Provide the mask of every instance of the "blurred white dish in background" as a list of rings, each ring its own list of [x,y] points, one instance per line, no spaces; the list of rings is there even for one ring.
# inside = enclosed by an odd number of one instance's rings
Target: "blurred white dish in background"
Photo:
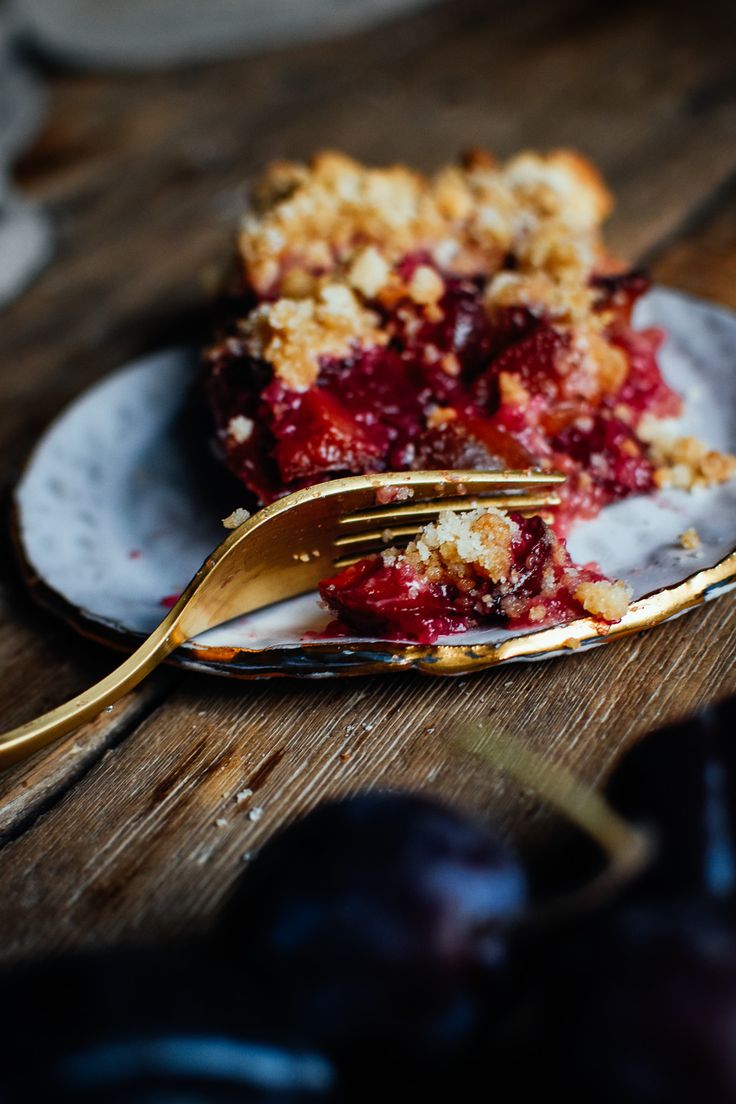
[[[21,293],[30,281],[48,261],[51,255],[53,237],[49,220],[45,213],[35,205],[27,202],[0,181],[0,308],[8,304]]]
[[[130,68],[238,55],[276,46],[346,34],[375,23],[427,6],[437,0],[12,0],[12,7],[19,29],[44,50],[77,63]]]
[[[0,11],[0,308],[12,301],[27,285],[48,260],[51,254],[52,236],[49,220],[37,206],[25,200],[13,189],[10,179],[12,163],[33,138],[44,116],[45,98],[42,89],[29,70],[19,62],[11,44],[7,15]]]
[[[3,15],[0,7],[0,164],[7,164],[23,150],[37,131],[45,112],[45,96],[40,84],[26,67],[19,62],[12,49],[7,16]]]

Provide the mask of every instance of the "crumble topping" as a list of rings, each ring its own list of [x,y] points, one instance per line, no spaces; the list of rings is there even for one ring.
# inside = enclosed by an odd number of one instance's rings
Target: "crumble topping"
[[[241,444],[250,439],[254,429],[254,424],[253,420],[243,415],[236,415],[229,420],[227,428],[228,435],[236,444]]]
[[[364,249],[357,254],[348,271],[348,283],[366,298],[375,298],[388,282],[390,271],[390,266],[373,245]]]
[[[622,350],[605,339],[591,326],[580,326],[574,333],[572,343],[573,352],[576,359],[576,367],[588,381],[591,395],[615,395],[620,389],[628,376],[628,363]],[[581,393],[585,394],[584,387]]]
[[[329,151],[316,155],[308,165],[279,162],[269,168],[255,192],[256,210],[242,221],[238,247],[247,280],[261,294],[279,293],[283,279],[295,270],[343,278],[370,299],[386,284],[387,269],[407,254],[428,250],[442,269],[458,274],[490,273],[501,267],[505,253],[516,249],[523,263],[546,270],[554,277],[569,270],[590,270],[590,260],[601,250],[596,230],[611,208],[611,198],[595,169],[580,155],[567,151],[521,154],[499,166],[487,155],[477,152],[460,165],[446,168],[429,178],[401,166],[368,169],[347,156]]]
[[[515,582],[511,542],[519,533],[518,523],[497,508],[487,507],[461,513],[442,511],[437,521],[426,526],[419,537],[408,545],[403,553],[393,547],[382,554],[386,564],[394,564],[400,560],[409,565],[420,575],[435,583],[450,580],[462,589],[471,590],[477,580],[478,572],[493,583]],[[586,611],[595,617],[611,622],[620,620],[628,609],[631,590],[624,582],[600,579],[581,581],[574,591],[574,597]],[[558,582],[555,566],[565,568],[567,555],[561,543],[549,540],[550,561],[542,575],[540,590],[542,597],[553,590]],[[501,605],[506,616],[518,617],[527,597],[520,602],[516,595],[510,594],[503,598]],[[544,622],[548,611],[543,603],[529,607],[526,612],[531,623]],[[481,600],[489,606],[496,599],[487,594]]]
[[[565,219],[571,229],[584,230],[601,222],[612,210],[612,198],[593,165],[574,151],[561,150],[544,156],[530,152],[523,152],[513,157],[506,167],[506,176],[510,183],[534,205],[544,213],[556,214]]]
[[[528,272],[512,271],[500,271],[490,281],[485,291],[484,300],[487,310],[492,318],[508,308],[524,307],[534,314],[545,314],[559,322],[573,323],[583,320],[589,320],[594,302],[594,294],[587,281],[580,278],[557,280],[547,273],[533,270]],[[598,323],[602,328],[606,320],[601,316]]]
[[[440,636],[482,624],[503,624],[521,628],[540,628],[547,624],[569,621],[589,614],[608,623],[620,620],[628,608],[629,591],[624,583],[604,578],[594,565],[576,566],[565,547],[539,516],[507,515],[494,507],[463,512],[444,511],[402,550],[396,547],[363,558],[320,584],[321,597],[349,626],[387,632],[390,638],[411,638],[430,644]]]
[[[628,610],[631,593],[630,588],[622,581],[598,580],[600,581],[586,581],[580,584],[575,591],[575,598],[580,602],[584,609],[595,617],[611,622],[620,620]]]
[[[512,539],[518,529],[514,521],[496,508],[472,510],[462,514],[449,510],[441,512],[437,521],[426,526],[417,540],[409,543],[402,558],[424,576],[433,581],[440,581],[449,575],[457,582],[472,581],[472,568],[477,569],[494,582],[504,581],[508,577],[511,567],[510,547]],[[396,550],[390,550],[390,554],[396,554]]]
[[[435,269],[426,265],[420,265],[415,270],[407,286],[410,298],[416,303],[422,305],[430,305],[436,303],[442,298],[445,288],[444,282]]]
[[[507,405],[525,407],[530,401],[531,397],[529,391],[524,386],[516,373],[507,372],[501,371],[498,376],[499,394],[501,403]]]
[[[696,551],[700,549],[702,542],[698,532],[694,527],[690,527],[679,535],[679,541],[682,548],[689,551]]]
[[[451,407],[444,407],[434,406],[427,413],[425,419],[426,426],[431,429],[439,427],[456,420],[458,416],[457,411]]]
[[[693,436],[679,437],[650,418],[644,418],[639,427],[639,436],[649,444],[651,457],[656,467],[654,474],[655,483],[659,488],[670,487],[688,490],[698,487],[708,487],[728,481],[736,472],[736,456],[711,449]]]
[[[232,513],[222,520],[222,525],[227,529],[233,530],[237,528],[246,521],[248,520],[251,515],[247,509],[241,507],[234,509]]]
[[[268,361],[284,384],[294,391],[305,391],[316,381],[320,368],[320,357],[346,357],[352,348],[361,344],[384,345],[388,336],[379,329],[377,315],[362,307],[349,287],[338,284],[324,284],[314,298],[296,299],[283,298],[271,303],[262,303],[253,310],[241,324],[240,329],[248,352],[256,358]]]

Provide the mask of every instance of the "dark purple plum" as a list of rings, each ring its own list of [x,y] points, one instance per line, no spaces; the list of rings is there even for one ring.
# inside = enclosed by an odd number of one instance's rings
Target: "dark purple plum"
[[[279,1029],[301,1041],[344,1057],[372,1053],[414,1069],[414,1062],[432,1066],[462,1048],[477,1027],[480,1010],[490,1007],[506,970],[508,925],[526,904],[525,877],[514,855],[492,831],[433,801],[416,796],[376,792],[324,805],[271,839],[235,888],[216,940],[223,955],[272,993]]]
[[[502,1068],[517,1100],[560,1098],[574,1104],[731,1104],[736,1100],[736,930],[733,912],[707,902],[631,905],[579,923],[562,938],[551,938],[538,947],[526,986],[515,1013],[511,1041],[501,1062],[494,1050],[499,1040],[492,1039],[489,1048],[497,1072]]]
[[[99,952],[37,963],[0,974],[0,1100],[5,1104],[187,1104],[327,1104],[331,1099],[336,1077],[326,1058],[312,1052],[287,1048],[260,1032],[257,995],[250,989],[251,1001],[244,1000],[247,980],[216,969],[193,949],[172,953],[134,950]]]
[[[630,819],[651,829],[656,849],[653,862],[632,889],[635,897],[660,900],[693,897],[732,898],[736,889],[736,698],[711,708],[690,719],[647,736],[622,758],[609,782],[606,795],[617,810]]]

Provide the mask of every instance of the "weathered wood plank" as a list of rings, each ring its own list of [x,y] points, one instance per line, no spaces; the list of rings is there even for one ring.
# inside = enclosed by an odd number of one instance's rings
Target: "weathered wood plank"
[[[733,177],[720,197],[720,202],[714,211],[695,218],[692,226],[675,241],[655,252],[650,263],[653,274],[659,282],[679,287],[693,294],[712,299],[736,309],[736,176]]]
[[[149,679],[144,686],[124,698],[97,718],[51,748],[39,752],[30,759],[7,770],[0,781],[0,845],[16,837],[31,826],[44,810],[55,803],[61,794],[96,763],[106,750],[115,745],[161,702],[171,684],[171,675],[167,671]]]
[[[0,715],[3,730],[10,729],[55,706],[98,680],[118,662],[118,655],[75,637],[65,625],[40,611],[23,589],[9,548],[4,546],[0,560],[3,584],[0,588]],[[44,808],[61,788],[65,788],[156,704],[177,676],[167,671],[139,688],[98,718],[55,746],[38,753],[27,762],[16,765],[0,775],[0,841],[14,836]]]
[[[359,38],[174,74],[54,77],[55,107],[49,129],[23,167],[26,185],[49,202],[60,230],[58,260],[4,319],[0,447],[12,469],[51,415],[87,383],[132,354],[178,334],[201,295],[198,276],[225,251],[243,180],[268,158],[333,143],[373,160],[410,159],[429,168],[467,144],[486,144],[506,154],[521,145],[576,144],[598,159],[620,194],[612,241],[623,251],[653,253],[658,278],[735,305],[736,207],[676,238],[716,192],[725,203],[724,183],[735,170],[731,6],[707,0],[691,24],[679,6],[638,5],[522,4],[516,8],[459,1]],[[79,735],[85,752],[70,754],[74,739],[0,780],[0,828],[20,836],[0,851],[4,956],[106,939],[181,932],[206,922],[249,852],[283,819],[325,795],[363,785],[421,786],[498,817],[520,839],[532,839],[547,821],[532,799],[450,749],[450,730],[472,719],[503,726],[594,779],[637,734],[736,689],[732,659],[736,630],[736,603],[727,599],[654,632],[589,654],[532,666],[518,666],[451,683],[402,677],[325,684],[229,684],[188,675],[163,706],[134,728],[168,689],[167,677]],[[67,697],[108,669],[114,659],[29,607],[7,556],[0,563],[0,713],[9,725]],[[255,793],[238,803],[235,796],[249,786]]]
[[[581,656],[496,671],[458,681],[432,681],[414,677],[303,684],[288,683],[220,685],[196,676],[187,680],[163,708],[103,758],[34,827],[0,853],[0,879],[5,889],[0,907],[4,956],[110,939],[179,934],[206,923],[248,854],[284,819],[328,795],[370,785],[424,788],[500,819],[515,837],[528,840],[544,829],[544,815],[530,798],[452,748],[452,731],[473,720],[514,734],[592,779],[604,772],[622,747],[642,732],[736,689],[732,655],[736,631],[736,604],[726,599],[650,633]],[[237,795],[249,787],[254,795],[238,802]],[[249,819],[255,809],[263,810],[261,820]]]

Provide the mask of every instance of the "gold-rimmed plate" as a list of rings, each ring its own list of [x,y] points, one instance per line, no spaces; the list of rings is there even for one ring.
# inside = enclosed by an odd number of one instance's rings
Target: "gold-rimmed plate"
[[[223,534],[219,519],[243,502],[238,486],[224,477],[204,446],[206,434],[191,400],[198,370],[196,353],[172,349],[136,362],[105,378],[71,405],[48,430],[32,456],[14,495],[16,536],[27,581],[40,600],[88,636],[129,648],[160,621],[169,598],[178,593]],[[508,661],[537,659],[590,647],[654,626],[736,586],[736,482],[691,493],[673,490],[621,502],[576,529],[568,544],[576,561],[596,560],[607,573],[630,581],[635,599],[624,621],[605,632],[592,619],[525,633],[498,629],[464,633],[428,646],[363,639],[319,637],[330,618],[310,594],[224,625],[185,645],[173,659],[180,665],[232,677],[279,675],[321,677],[413,668],[434,674],[463,673]],[[677,431],[692,433],[720,449],[736,452],[736,314],[666,289],[656,289],[640,304],[637,323],[661,325],[669,334],[661,357],[666,377],[686,398],[686,413]],[[683,549],[678,535],[693,526],[700,533],[701,545],[695,552]]]

